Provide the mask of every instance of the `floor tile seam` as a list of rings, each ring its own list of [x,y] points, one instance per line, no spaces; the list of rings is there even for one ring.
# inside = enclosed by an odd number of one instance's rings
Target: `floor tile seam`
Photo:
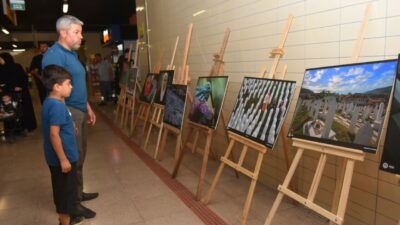
[[[182,184],[175,180],[172,180],[172,178],[166,178],[170,176],[169,175],[164,168],[157,164],[143,151],[139,150],[140,146],[132,142],[129,136],[123,133],[123,132],[119,127],[115,126],[105,113],[101,111],[94,107],[95,111],[99,112],[102,117],[106,123],[115,133],[118,137],[122,139],[139,158],[158,176],[159,176],[162,181],[170,188],[172,187],[168,183],[174,182],[183,186]],[[227,223],[210,209],[206,206],[194,200],[189,205],[185,203],[186,206],[190,209],[204,222],[208,225],[214,225],[218,224],[223,225],[227,225]],[[193,210],[193,206],[200,206],[201,210],[205,212],[204,217],[203,214],[196,210]],[[185,198],[188,197],[191,199],[195,198],[189,190],[190,194],[191,195],[185,194]],[[213,218],[212,223],[208,223],[210,216]],[[183,202],[182,194],[177,195]],[[169,180],[166,183],[164,179]],[[164,171],[162,172],[156,172],[158,171]],[[174,189],[172,191],[176,193]]]

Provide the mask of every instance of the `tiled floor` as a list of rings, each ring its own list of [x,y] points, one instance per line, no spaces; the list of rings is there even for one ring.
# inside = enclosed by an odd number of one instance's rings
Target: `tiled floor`
[[[169,177],[165,173],[173,170],[173,146],[168,147],[163,159],[159,162],[153,160],[148,157],[153,155],[154,143],[145,152],[133,144],[126,143],[122,133],[116,132],[119,128],[115,125],[110,126],[110,119],[104,119],[100,114],[111,117],[112,106],[106,106],[98,109],[98,120],[96,125],[89,130],[89,147],[84,170],[86,191],[95,191],[100,193],[101,197],[83,204],[97,212],[97,216],[93,219],[86,220],[83,225],[183,225],[214,224],[210,222],[204,222],[196,209],[182,199],[183,193],[188,190],[193,193],[197,190],[198,172],[201,160],[200,155],[186,154],[183,163],[176,180],[180,182],[186,189],[181,192],[174,190],[174,184],[169,184]],[[40,129],[25,137],[19,137],[15,144],[0,143],[0,224],[9,225],[57,225],[57,217],[52,200],[49,172],[44,160]],[[225,169],[222,178],[218,184],[215,193],[207,209],[215,213],[227,224],[239,224],[239,220],[250,182],[246,177],[242,176],[237,179],[231,169]],[[284,199],[273,222],[274,225],[316,225],[329,224],[326,220],[303,208],[292,204]],[[276,196],[276,192],[267,188],[261,184],[257,184],[256,190],[247,223],[249,225],[262,225]],[[206,192],[219,164],[216,160],[210,159],[206,178]],[[162,166],[158,169],[153,169],[158,163]],[[165,175],[160,178],[160,173]]]

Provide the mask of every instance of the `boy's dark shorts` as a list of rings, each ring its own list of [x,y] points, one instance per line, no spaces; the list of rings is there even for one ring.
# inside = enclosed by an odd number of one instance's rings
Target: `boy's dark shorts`
[[[77,167],[76,162],[71,163],[71,171],[67,173],[62,173],[61,166],[49,166],[51,174],[51,178],[53,191],[53,199],[56,206],[56,212],[60,214],[71,214],[77,201]]]

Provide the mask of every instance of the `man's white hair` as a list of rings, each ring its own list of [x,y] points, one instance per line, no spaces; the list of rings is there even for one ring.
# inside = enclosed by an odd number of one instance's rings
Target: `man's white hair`
[[[56,25],[57,32],[60,32],[60,30],[67,28],[73,24],[77,24],[83,26],[84,23],[82,21],[75,17],[70,15],[64,15],[57,20]]]

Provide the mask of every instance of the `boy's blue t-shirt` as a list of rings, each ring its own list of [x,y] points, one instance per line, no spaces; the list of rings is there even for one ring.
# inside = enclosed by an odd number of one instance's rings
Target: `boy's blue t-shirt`
[[[44,139],[44,150],[46,161],[49,165],[54,166],[60,166],[60,162],[57,156],[50,139],[50,126],[54,125],[58,125],[60,128],[60,135],[63,148],[66,156],[71,163],[76,162],[79,156],[77,144],[76,142],[75,131],[71,114],[66,106],[64,102],[53,98],[47,97],[44,102],[42,108],[42,127]]]
[[[60,66],[64,68],[71,74],[72,78],[71,83],[73,87],[70,97],[65,99],[66,104],[83,112],[87,112],[87,104],[86,81],[86,73],[85,69],[79,60],[76,51],[71,51],[65,48],[57,42],[47,50],[43,57],[42,64],[42,69],[48,65],[56,65]]]

